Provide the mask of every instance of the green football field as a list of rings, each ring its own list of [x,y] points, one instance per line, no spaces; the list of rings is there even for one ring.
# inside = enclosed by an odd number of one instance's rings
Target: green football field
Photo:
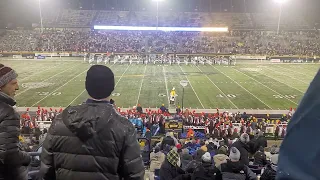
[[[107,65],[112,69],[115,74],[116,87],[112,97],[115,101],[117,106],[126,108],[134,106],[139,103],[144,107],[158,107],[162,104],[168,105],[168,95],[174,86],[178,95],[176,103],[181,105],[182,95],[182,87],[179,82],[184,79],[190,82],[185,89],[184,107],[188,107],[202,109],[267,109],[282,110],[297,106],[308,86],[319,68],[319,64],[239,64],[236,66],[222,66],[198,65],[200,66],[186,65],[156,65],[152,64],[144,65],[130,64],[119,65],[121,64],[112,65]],[[36,107],[39,105],[42,107],[65,107],[69,105],[74,105],[82,103],[88,96],[84,87],[86,72],[91,66],[80,61],[23,61],[1,60],[0,62],[13,68],[18,72],[20,88],[16,95],[16,99],[19,107]]]

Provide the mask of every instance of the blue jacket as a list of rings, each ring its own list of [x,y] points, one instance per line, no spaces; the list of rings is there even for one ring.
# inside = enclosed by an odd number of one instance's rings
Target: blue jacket
[[[320,145],[317,141],[318,137],[320,137],[320,130],[319,132],[320,124],[320,71],[318,71],[317,75],[311,83],[309,87],[292,118],[287,128],[287,133],[285,138],[281,145],[278,165],[277,180],[313,180],[320,179],[320,173],[319,169],[320,165]]]

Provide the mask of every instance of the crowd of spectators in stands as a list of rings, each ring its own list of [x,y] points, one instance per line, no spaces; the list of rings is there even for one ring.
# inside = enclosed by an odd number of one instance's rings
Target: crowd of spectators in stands
[[[232,31],[228,33],[217,34],[193,32],[164,32],[160,31],[156,32],[136,31],[99,31],[53,30],[45,30],[42,34],[36,31],[8,31],[1,37],[0,52],[23,51],[28,51],[53,52],[57,51],[78,52],[104,52],[127,53],[194,53],[243,54],[278,55],[307,55],[312,56],[320,54],[319,33],[315,31],[311,32],[283,32],[278,35],[274,32],[250,31]]]

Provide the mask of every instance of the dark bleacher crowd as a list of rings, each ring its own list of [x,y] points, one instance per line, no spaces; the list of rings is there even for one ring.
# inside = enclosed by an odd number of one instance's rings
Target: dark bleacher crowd
[[[66,30],[45,30],[42,34],[37,31],[8,31],[0,37],[0,52],[25,51],[33,51],[60,52],[64,51],[71,52],[95,52],[136,53],[193,53],[248,54],[273,55],[307,55],[311,56],[320,54],[319,31],[302,32],[298,31],[294,32],[283,32],[277,35],[275,32],[257,31],[232,31],[228,33],[215,34],[211,33],[187,32],[164,32],[160,31],[156,32],[136,31],[88,31]]]

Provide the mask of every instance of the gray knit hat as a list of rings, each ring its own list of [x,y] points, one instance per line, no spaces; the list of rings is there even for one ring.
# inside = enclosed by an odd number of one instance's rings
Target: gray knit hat
[[[241,155],[239,150],[237,148],[233,147],[230,149],[230,155],[229,156],[230,160],[235,161],[239,161],[240,159],[240,155]]]
[[[18,75],[13,69],[2,64],[0,64],[0,87],[2,87],[18,77]]]
[[[202,161],[207,163],[211,163],[212,161],[211,156],[209,152],[207,152],[203,155],[202,156]]]

